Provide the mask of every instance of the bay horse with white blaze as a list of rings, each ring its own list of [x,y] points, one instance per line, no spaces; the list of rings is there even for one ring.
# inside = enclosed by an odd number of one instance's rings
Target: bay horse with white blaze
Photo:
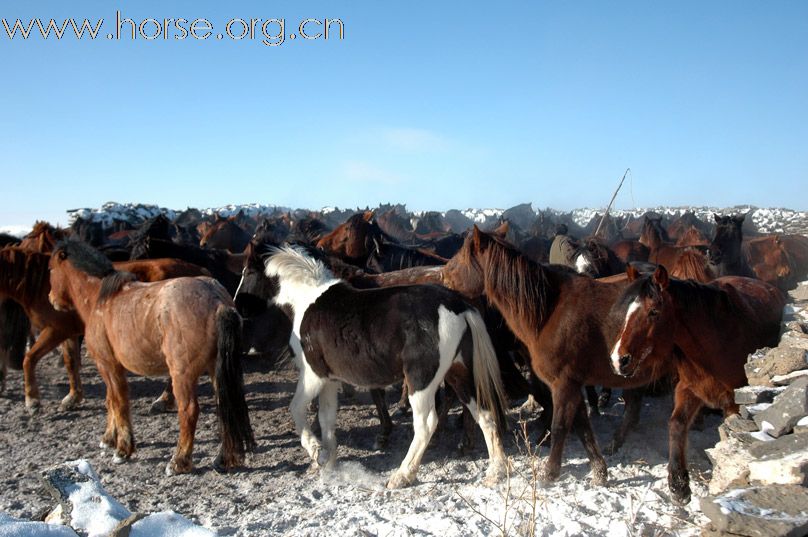
[[[550,453],[542,472],[542,479],[553,480],[559,476],[564,443],[571,427],[578,434],[587,452],[593,470],[592,483],[605,486],[608,477],[606,463],[599,451],[582,398],[582,387],[588,385],[627,388],[643,387],[666,374],[669,368],[663,367],[653,371],[647,370],[629,379],[615,374],[608,364],[609,346],[621,327],[609,314],[612,305],[627,284],[626,280],[605,283],[577,273],[564,266],[539,264],[528,259],[498,237],[481,232],[476,225],[461,249],[443,269],[443,284],[471,299],[484,295],[498,309],[517,338],[527,347],[533,372],[551,388],[553,406]],[[623,391],[626,398],[626,415],[612,442],[615,448],[621,444],[628,429],[635,424],[639,416],[639,394],[637,390]]]
[[[253,448],[254,440],[244,395],[241,365],[241,320],[230,297],[222,286],[210,277],[180,278],[151,283],[135,282],[132,274],[115,270],[110,262],[100,252],[81,242],[67,241],[59,244],[50,259],[50,301],[57,310],[75,310],[85,325],[85,343],[106,385],[107,425],[101,445],[115,446],[115,461],[121,462],[131,456],[135,448],[130,419],[126,371],[141,375],[155,376],[169,374],[177,403],[180,433],[176,452],[166,468],[166,474],[187,473],[193,469],[192,450],[199,409],[196,388],[199,376],[207,371],[213,381],[216,396],[222,445],[214,466],[226,470],[241,465],[245,451]]]
[[[335,430],[339,381],[366,388],[382,388],[403,380],[407,387],[413,414],[414,437],[406,457],[387,483],[388,489],[410,485],[415,479],[423,454],[438,423],[435,401],[435,392],[444,381],[453,388],[462,402],[468,407],[484,434],[490,459],[486,482],[494,482],[503,476],[506,464],[500,437],[500,428],[504,421],[504,395],[495,354],[480,314],[457,294],[440,286],[418,285],[359,290],[337,278],[319,261],[292,247],[275,248],[266,265],[266,276],[278,279],[279,290],[274,302],[283,308],[291,308],[293,331],[290,342],[301,375],[290,408],[303,446],[316,465],[330,468],[337,458]],[[322,443],[313,434],[305,417],[309,401],[318,396]]]
[[[687,434],[692,421],[703,405],[723,410],[725,415],[739,412],[734,400],[734,389],[747,384],[744,368],[748,354],[759,348],[777,344],[785,298],[783,293],[773,286],[759,280],[742,277],[721,277],[708,284],[671,279],[662,265],[650,276],[640,277],[631,265],[627,271],[631,284],[625,289],[613,309],[614,316],[622,321],[623,328],[615,339],[610,362],[615,372],[627,378],[643,375],[645,371],[674,366],[678,374],[673,412],[669,424],[669,486],[675,500],[686,502],[691,498],[686,461]]]

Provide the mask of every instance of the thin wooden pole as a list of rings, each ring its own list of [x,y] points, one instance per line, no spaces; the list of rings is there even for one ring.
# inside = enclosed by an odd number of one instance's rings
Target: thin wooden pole
[[[612,205],[619,191],[622,186],[627,175],[630,171],[630,168],[627,168],[622,177],[617,188],[614,192],[603,216],[600,221],[598,226],[593,236],[597,236],[605,220],[608,215]]]

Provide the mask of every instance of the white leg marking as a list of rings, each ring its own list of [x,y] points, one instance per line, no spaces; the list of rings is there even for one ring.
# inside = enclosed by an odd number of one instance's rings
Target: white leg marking
[[[637,297],[628,307],[625,320],[621,331],[613,348],[611,355],[612,365],[615,371],[619,371],[620,367],[619,359],[621,355],[620,351],[621,349],[623,336],[632,316],[640,307],[640,301]]]
[[[319,460],[320,443],[309,427],[307,416],[307,409],[309,404],[321,391],[326,380],[319,377],[314,373],[305,361],[305,357],[301,355],[297,358],[300,374],[295,394],[292,399],[290,409],[295,424],[296,432],[301,436],[301,444],[315,463]]]
[[[575,267],[577,272],[582,274],[586,272],[590,265],[589,261],[585,257],[583,254],[579,254],[576,258],[575,263]]]
[[[474,398],[471,399],[467,407],[475,421],[482,430],[489,456],[489,465],[486,477],[486,485],[493,486],[505,476],[506,464],[506,459],[500,436],[492,412],[481,408]]]
[[[318,416],[321,429],[323,449],[320,453],[317,461],[322,467],[327,468],[332,467],[336,459],[337,442],[336,441],[335,431],[338,405],[338,394],[340,383],[336,381],[329,381],[325,383],[319,395],[319,411]]]

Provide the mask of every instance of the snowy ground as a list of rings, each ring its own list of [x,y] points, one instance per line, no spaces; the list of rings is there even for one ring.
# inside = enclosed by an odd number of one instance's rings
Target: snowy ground
[[[107,491],[132,512],[174,511],[224,535],[255,536],[267,534],[365,536],[440,535],[444,537],[480,535],[528,535],[533,511],[535,535],[696,535],[706,519],[699,513],[696,499],[684,509],[669,502],[666,482],[667,422],[671,406],[670,397],[646,399],[639,430],[630,435],[622,452],[606,458],[611,476],[608,488],[592,487],[588,480],[589,466],[579,441],[573,436],[567,444],[560,481],[534,489],[530,470],[537,459],[525,455],[525,443],[512,432],[505,447],[514,464],[512,478],[496,490],[482,486],[486,460],[481,433],[477,439],[477,449],[468,457],[459,456],[454,449],[461,437],[451,415],[447,428],[439,430],[426,454],[417,485],[401,491],[385,491],[386,478],[402,459],[413,434],[409,418],[397,418],[390,448],[384,452],[371,449],[378,423],[368,396],[360,392],[355,401],[343,401],[338,420],[339,465],[332,475],[314,474],[294,432],[288,410],[296,373],[289,368],[267,372],[268,365],[257,359],[247,365],[248,402],[259,445],[244,471],[226,477],[213,472],[210,464],[218,446],[213,405],[207,380],[200,387],[202,408],[197,433],[195,474],[168,478],[162,474],[177,439],[176,415],[148,415],[149,403],[163,387],[158,380],[130,378],[134,429],[139,449],[132,461],[118,466],[97,445],[104,426],[103,384],[91,363],[82,369],[87,399],[79,411],[60,414],[57,404],[67,387],[61,360],[52,355],[40,362],[39,375],[43,390],[43,413],[31,421],[24,412],[20,373],[12,372],[7,393],[0,400],[0,463],[5,470],[0,479],[0,511],[17,518],[38,519],[52,504],[37,477],[42,470],[64,461],[85,458],[91,463]],[[704,431],[691,431],[689,456],[694,497],[707,493],[704,480],[711,468],[702,449],[716,444],[718,416],[709,416]],[[601,445],[605,444],[619,420],[623,405],[617,403],[593,422]],[[516,430],[517,411],[510,413]]]

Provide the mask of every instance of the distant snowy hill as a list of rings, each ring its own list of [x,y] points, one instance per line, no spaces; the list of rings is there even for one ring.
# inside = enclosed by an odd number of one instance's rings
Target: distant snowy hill
[[[749,214],[757,230],[764,233],[797,233],[808,234],[808,211],[798,211],[782,208],[759,208],[752,206],[737,206],[728,208],[708,207],[654,207],[629,210],[618,209],[610,211],[613,216],[638,218],[649,211],[675,218],[689,210],[702,220],[711,221],[714,213],[721,214]],[[97,209],[84,208],[68,211],[70,223],[79,218],[102,222],[106,227],[112,227],[112,223],[117,220],[130,222],[135,225],[161,213],[172,219],[181,214],[180,210],[159,207],[155,205],[133,204],[123,204],[110,202]],[[256,217],[291,212],[291,208],[281,206],[257,204],[244,204],[201,209],[201,213],[207,215],[219,214],[223,216],[230,216],[242,211],[249,216]],[[595,217],[603,214],[604,209],[586,208],[564,211],[549,208],[540,211],[545,214],[563,215],[568,213],[578,225],[585,226]],[[495,220],[507,210],[492,208],[474,209],[470,208],[458,211],[473,222],[481,224]],[[323,215],[340,211],[334,207],[325,207],[319,211]],[[535,215],[540,213],[530,207]],[[423,213],[413,212],[414,217]]]

